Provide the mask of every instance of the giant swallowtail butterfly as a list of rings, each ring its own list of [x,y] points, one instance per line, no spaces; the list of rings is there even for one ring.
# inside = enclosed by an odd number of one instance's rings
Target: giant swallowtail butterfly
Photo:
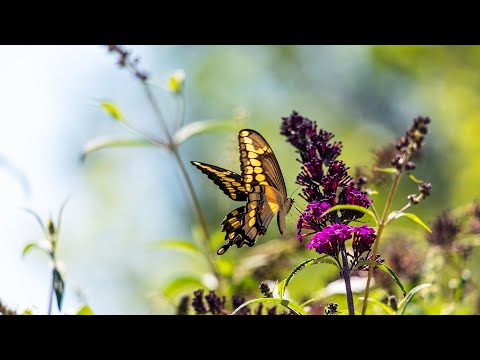
[[[287,197],[286,186],[279,165],[271,148],[267,142],[258,132],[248,129],[240,130],[238,137],[239,142],[241,175],[219,167],[195,161],[191,163],[205,174],[228,196],[233,200],[240,201],[247,201],[246,205],[237,208],[226,215],[221,224],[222,231],[226,233],[225,240],[229,242],[217,251],[217,255],[223,255],[233,244],[239,248],[245,245],[253,246],[258,236],[264,235],[272,218],[277,214],[278,229],[282,235],[285,230],[285,218],[293,203],[293,199]]]

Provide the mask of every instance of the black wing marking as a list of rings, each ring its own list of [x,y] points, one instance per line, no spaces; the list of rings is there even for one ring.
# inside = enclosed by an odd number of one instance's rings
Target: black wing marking
[[[240,175],[228,170],[212,165],[195,161],[191,161],[192,164],[205,174],[228,196],[233,200],[240,201],[246,201],[248,197],[248,193],[245,188],[244,181]]]

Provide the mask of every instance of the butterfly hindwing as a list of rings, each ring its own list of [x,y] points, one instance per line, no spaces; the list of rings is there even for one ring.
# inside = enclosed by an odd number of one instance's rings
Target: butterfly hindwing
[[[245,188],[241,175],[237,174],[233,172],[216,166],[195,161],[190,162],[210,178],[224,193],[232,199],[238,201],[246,201],[248,193]]]
[[[246,205],[238,208],[229,213],[222,222],[222,231],[226,232],[225,239],[228,243],[220,248],[217,252],[217,254],[221,255],[227,251],[230,246],[235,245],[239,248],[245,245],[252,247],[254,245],[258,236],[265,234],[266,230],[265,222],[270,222],[271,218],[269,219],[262,218],[264,206],[265,192],[265,186],[255,186],[253,190],[248,196],[248,201]]]

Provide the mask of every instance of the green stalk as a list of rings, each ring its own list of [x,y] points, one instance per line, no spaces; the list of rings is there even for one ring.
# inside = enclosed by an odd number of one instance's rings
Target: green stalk
[[[373,252],[368,274],[367,282],[364,293],[364,298],[362,310],[362,315],[365,315],[367,309],[368,303],[369,289],[376,261],[377,253],[381,236],[383,232],[386,222],[387,216],[395,194],[398,187],[399,182],[402,172],[398,172],[396,176],[393,183],[383,212],[382,217],[377,230],[377,235],[374,244]]]

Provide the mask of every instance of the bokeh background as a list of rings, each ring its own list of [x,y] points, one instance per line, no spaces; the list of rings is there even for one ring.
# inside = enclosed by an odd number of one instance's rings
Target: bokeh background
[[[108,99],[117,104],[131,124],[158,136],[162,134],[140,84],[131,74],[115,64],[116,58],[102,46],[0,46],[0,300],[19,311],[30,308],[36,313],[46,313],[50,279],[48,260],[44,254],[33,251],[22,259],[22,249],[28,242],[40,240],[43,235],[34,218],[20,209],[27,206],[45,218],[56,215],[63,201],[70,196],[64,212],[58,257],[64,265],[66,286],[64,312],[73,313],[78,306],[87,302],[97,314],[117,314],[174,313],[173,303],[163,296],[163,289],[175,278],[197,274],[208,283],[208,267],[203,259],[158,248],[156,244],[169,239],[196,240],[195,216],[179,170],[169,153],[156,148],[110,148],[92,154],[83,163],[79,160],[84,144],[101,135],[130,135],[97,104]],[[480,169],[480,74],[480,46],[125,46],[140,57],[140,68],[147,70],[167,121],[173,125],[176,114],[176,103],[164,85],[174,69],[183,69],[187,76],[185,86],[186,122],[205,120],[232,120],[232,129],[201,134],[181,145],[181,154],[184,161],[198,160],[238,171],[237,131],[245,127],[256,129],[265,136],[277,155],[290,193],[298,194],[295,177],[300,167],[293,149],[279,133],[281,118],[295,110],[315,121],[345,144],[341,157],[350,167],[373,164],[372,151],[402,135],[416,115],[429,115],[432,121],[422,156],[418,159],[415,176],[433,183],[432,196],[413,210],[428,224],[444,209],[460,207],[479,197]],[[225,214],[238,205],[225,196],[200,172],[188,164],[188,168],[207,216],[208,228],[218,238],[219,224]],[[302,296],[306,289],[319,291],[332,279],[333,269],[305,269],[305,274],[291,289],[291,296]],[[296,212],[289,214],[288,235],[283,239],[274,225],[258,243],[280,246],[286,241],[294,243]],[[426,247],[425,230],[401,218],[389,231],[401,228],[422,247]],[[254,248],[235,249],[225,255],[224,265],[235,273],[239,259]],[[417,190],[411,181],[404,181],[395,202],[397,208],[405,203],[405,196]],[[469,263],[473,283],[478,284],[480,273],[478,251],[474,250]],[[375,200],[382,208],[389,186],[381,189]],[[295,261],[309,258],[313,254],[297,250]],[[475,298],[466,308],[468,313],[476,312]],[[258,283],[247,283],[243,285],[255,289]]]

